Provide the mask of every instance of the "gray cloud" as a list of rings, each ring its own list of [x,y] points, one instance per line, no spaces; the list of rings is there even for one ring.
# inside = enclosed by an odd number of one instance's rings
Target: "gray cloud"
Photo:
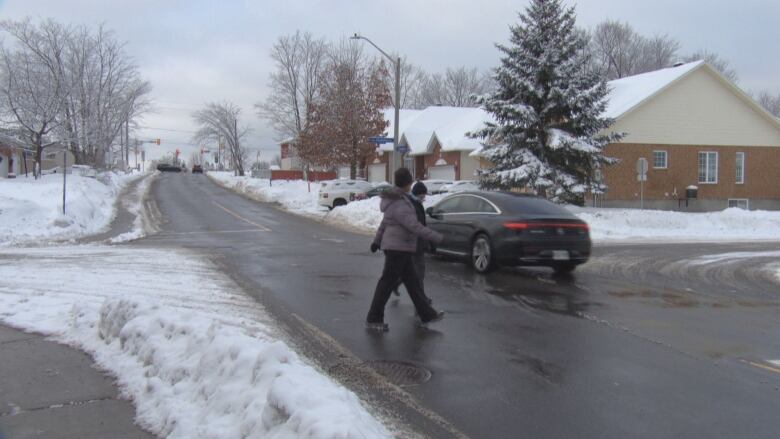
[[[273,67],[267,54],[277,37],[301,29],[334,41],[359,31],[387,51],[398,52],[430,71],[441,71],[450,66],[466,65],[487,69],[497,65],[500,56],[493,44],[508,40],[508,26],[517,22],[517,14],[528,3],[515,1],[433,0],[366,1],[352,0],[314,1],[288,0],[280,2],[239,1],[182,1],[138,0],[124,1],[71,0],[0,0],[0,17],[18,19],[28,16],[89,25],[105,24],[116,32],[153,86],[153,95],[159,111],[146,117],[142,125],[180,131],[165,131],[146,128],[139,134],[145,137],[166,139],[168,148],[183,147],[194,128],[188,114],[209,101],[233,101],[244,109],[244,121],[252,126],[253,132],[248,143],[263,150],[267,158],[278,151],[273,132],[255,113],[253,104],[265,98],[267,78]],[[717,53],[731,62],[738,71],[741,86],[748,91],[764,89],[780,93],[780,59],[776,45],[780,38],[780,27],[775,22],[780,15],[780,2],[748,1],[661,0],[642,2],[619,0],[580,0],[576,3],[580,27],[591,27],[607,18],[627,21],[643,34],[668,34],[681,42],[685,53],[706,49]]]

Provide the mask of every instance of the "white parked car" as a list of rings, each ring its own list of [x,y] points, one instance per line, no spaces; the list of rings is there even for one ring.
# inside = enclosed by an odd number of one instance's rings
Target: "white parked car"
[[[444,185],[448,185],[454,182],[450,180],[435,180],[423,180],[422,182],[426,187],[429,194],[436,194],[440,193],[441,189]]]
[[[447,185],[443,185],[440,189],[440,193],[450,193],[466,191],[476,191],[480,190],[478,183],[474,181],[470,180],[459,180]]]
[[[365,193],[372,189],[371,183],[361,180],[334,180],[321,183],[318,200],[318,204],[332,209],[336,207],[345,205],[350,202],[364,197]]]

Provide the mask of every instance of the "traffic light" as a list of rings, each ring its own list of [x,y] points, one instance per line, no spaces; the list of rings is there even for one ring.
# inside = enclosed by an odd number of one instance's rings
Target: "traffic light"
[[[160,145],[161,142],[159,138],[158,137],[155,141],[156,144],[159,145]]]

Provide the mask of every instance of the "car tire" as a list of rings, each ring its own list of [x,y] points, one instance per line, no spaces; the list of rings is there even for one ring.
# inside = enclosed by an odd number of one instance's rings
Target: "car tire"
[[[333,208],[340,207],[338,206],[343,206],[347,204],[346,200],[342,199],[335,199],[333,203]]]
[[[555,274],[568,274],[573,272],[576,268],[576,264],[570,263],[560,263],[552,266],[553,270],[554,270]]]
[[[472,250],[470,256],[470,264],[475,271],[481,274],[487,273],[493,270],[496,267],[493,249],[490,239],[486,234],[481,233],[476,235],[472,242]]]

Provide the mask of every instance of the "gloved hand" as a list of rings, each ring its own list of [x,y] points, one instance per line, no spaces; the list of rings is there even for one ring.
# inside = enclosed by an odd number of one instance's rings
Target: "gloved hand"
[[[372,253],[376,253],[380,248],[380,245],[376,243],[372,243],[370,247],[370,249]]]

